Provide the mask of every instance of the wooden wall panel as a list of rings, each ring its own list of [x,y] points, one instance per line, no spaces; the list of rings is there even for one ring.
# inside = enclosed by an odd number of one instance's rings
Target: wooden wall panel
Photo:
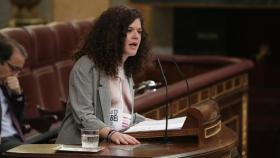
[[[100,15],[102,11],[106,10],[111,5],[110,0],[62,0],[53,0],[53,20],[56,21],[68,21],[76,19],[84,19],[89,18],[96,17]]]

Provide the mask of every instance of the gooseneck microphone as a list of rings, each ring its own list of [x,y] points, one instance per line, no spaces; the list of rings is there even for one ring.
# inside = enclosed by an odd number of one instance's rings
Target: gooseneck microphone
[[[165,137],[165,142],[168,142],[168,134],[167,136],[168,124],[169,110],[168,91],[168,86],[166,78],[164,72],[162,68],[161,63],[157,55],[157,61],[160,68],[161,75],[163,79],[165,85],[166,91],[166,97],[165,95],[166,99],[166,103],[165,105],[166,115],[165,119],[166,121],[165,128],[164,139]]]
[[[189,87],[188,79],[186,78],[184,74],[181,70],[176,61],[174,58],[175,57],[172,57],[172,61],[176,67],[177,71],[178,71],[181,78],[181,79],[185,81],[187,88],[188,94],[189,92],[190,88]],[[187,100],[188,108],[190,105],[190,99],[189,95],[187,95]]]

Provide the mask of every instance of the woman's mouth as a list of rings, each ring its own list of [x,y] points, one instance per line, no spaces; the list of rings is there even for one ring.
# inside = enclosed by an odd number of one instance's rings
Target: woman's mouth
[[[138,43],[137,42],[133,42],[129,44],[129,47],[133,49],[136,49],[138,47]]]

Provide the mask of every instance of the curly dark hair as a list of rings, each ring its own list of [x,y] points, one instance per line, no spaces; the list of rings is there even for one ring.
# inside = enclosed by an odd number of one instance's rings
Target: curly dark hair
[[[93,25],[89,33],[81,47],[74,55],[74,59],[77,60],[84,55],[88,55],[89,58],[92,59],[98,69],[102,71],[107,75],[112,77],[118,75],[118,66],[122,65],[122,60],[126,35],[129,26],[135,19],[139,18],[141,22],[142,31],[141,36],[141,42],[135,56],[130,57],[125,61],[124,65],[125,75],[129,76],[138,72],[141,70],[143,63],[147,59],[150,50],[150,46],[148,40],[148,36],[144,28],[143,19],[142,15],[138,10],[126,7],[127,6],[118,6],[110,8],[105,11],[95,20]]]

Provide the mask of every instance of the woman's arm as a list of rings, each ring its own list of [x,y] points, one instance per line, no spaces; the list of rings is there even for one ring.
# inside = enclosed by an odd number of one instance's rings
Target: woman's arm
[[[140,144],[140,142],[135,138],[127,134],[121,133],[111,129],[112,128],[106,127],[105,127],[100,130],[100,136],[107,139],[109,141],[113,142],[117,144],[126,144],[124,145],[132,144],[130,145]]]
[[[94,79],[95,81],[98,76],[93,75],[95,70],[94,70],[92,61],[87,58],[83,57],[79,60],[78,60],[73,69],[71,73],[69,84],[69,98],[71,110],[75,120],[78,126],[78,128],[84,128],[101,129],[108,126],[96,116],[96,109],[98,105],[95,105],[95,101],[93,100],[93,96],[96,95],[97,87],[93,85],[94,83]]]

